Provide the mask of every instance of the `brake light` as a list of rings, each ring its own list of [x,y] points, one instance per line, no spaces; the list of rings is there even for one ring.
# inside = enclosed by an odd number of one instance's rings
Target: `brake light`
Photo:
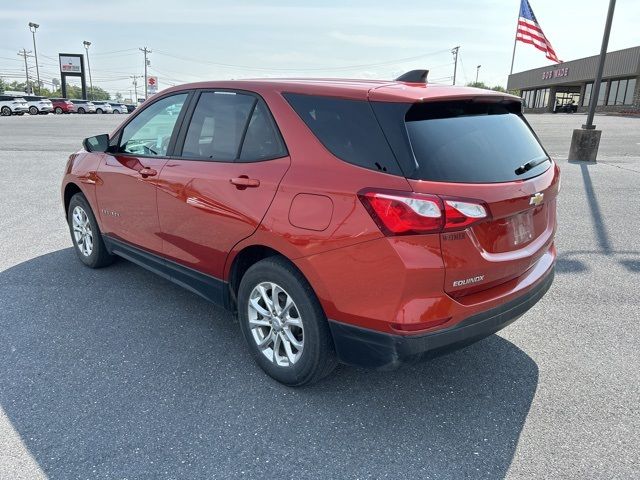
[[[380,229],[387,235],[399,235],[437,233],[449,231],[462,230],[475,223],[489,218],[488,208],[480,201],[447,197],[409,192],[373,191],[367,189],[359,193],[359,198]]]

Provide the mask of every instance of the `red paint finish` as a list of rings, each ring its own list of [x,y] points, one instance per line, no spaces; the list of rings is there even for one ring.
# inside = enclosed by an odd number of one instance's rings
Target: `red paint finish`
[[[536,287],[554,265],[556,254],[554,243],[559,172],[556,166],[529,180],[495,184],[459,184],[419,181],[351,165],[330,154],[281,95],[288,92],[387,102],[427,102],[436,100],[477,98],[483,101],[500,101],[514,97],[475,89],[359,80],[248,80],[198,83],[170,89],[157,98],[184,90],[228,89],[254,92],[266,102],[287,146],[288,156],[254,163],[228,163],[170,158],[144,158],[125,155],[79,153],[69,164],[62,188],[73,182],[86,194],[104,232],[203,273],[228,281],[236,257],[247,247],[265,246],[280,253],[296,265],[311,284],[328,318],[380,331],[408,335],[450,327],[472,315],[494,308]],[[468,199],[487,205],[489,217],[460,231],[392,236],[382,232],[357,195],[366,189]],[[532,194],[544,193],[542,205],[530,205]],[[157,100],[153,98],[130,116],[137,116]],[[481,282],[454,283],[481,276]],[[144,175],[148,168],[157,171],[155,176]]]
[[[259,225],[271,203],[281,180],[290,165],[290,157],[285,157],[269,161],[250,163],[234,163],[170,159],[159,177],[157,200],[163,244],[162,253],[170,259],[218,278],[223,278],[224,265],[229,252],[238,242],[251,235]],[[250,179],[259,181],[259,187],[249,187],[232,183],[232,179]]]
[[[322,231],[326,229],[330,224],[333,212],[333,203],[329,196],[301,193],[294,197],[289,212],[289,220],[292,226],[307,230]]]
[[[76,107],[71,101],[64,99],[53,99],[51,100],[54,110],[60,109],[64,113],[73,113],[77,111]]]
[[[153,253],[162,254],[162,244],[156,199],[158,176],[167,162],[167,158],[141,158],[133,156],[103,154],[98,170],[100,181],[96,188],[98,210],[95,214],[100,216],[102,224],[102,232],[141,247]],[[156,174],[148,176],[149,172]]]

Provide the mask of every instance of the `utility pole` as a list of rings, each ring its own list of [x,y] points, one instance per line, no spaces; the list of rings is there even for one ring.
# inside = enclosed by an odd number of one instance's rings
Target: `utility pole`
[[[453,81],[453,85],[457,84],[456,83],[457,65],[457,63],[459,50],[460,46],[455,46],[451,51],[451,52],[454,56],[454,66]]]
[[[135,92],[135,103],[137,103],[138,99],[137,82],[137,78],[141,78],[142,77],[137,75],[133,75],[129,77],[132,78],[132,82],[134,86]]]
[[[587,123],[582,125],[582,129],[574,129],[568,157],[569,160],[597,161],[596,160],[602,130],[596,130],[593,121],[599,95],[607,51],[616,0],[610,0],[603,36],[598,66],[596,75],[591,94],[587,119]]]
[[[37,77],[38,94],[40,94],[40,82],[39,69],[37,53],[35,35],[36,30],[39,28],[39,25],[35,23],[31,22],[28,24],[33,37],[33,43],[35,60]]]
[[[83,44],[86,51],[87,59],[88,70],[90,81],[90,91],[88,100],[92,100],[93,91],[92,78],[90,63],[89,58],[89,47],[92,43],[88,41],[83,41]]]
[[[146,56],[149,54],[153,52],[150,50],[145,46],[144,48],[140,48],[138,49],[144,53],[144,68],[145,90],[145,101],[147,100],[148,94],[148,72],[147,70],[150,63]]]
[[[481,69],[481,65],[477,65],[476,70],[476,78],[475,82],[476,84],[478,83],[479,71],[480,67]]]
[[[27,51],[24,47],[22,50],[18,52],[18,56],[22,56],[24,59],[25,66],[26,80],[26,85],[27,93],[32,93],[30,92],[29,91],[30,87],[29,86],[29,76],[27,58],[33,52],[29,51]]]

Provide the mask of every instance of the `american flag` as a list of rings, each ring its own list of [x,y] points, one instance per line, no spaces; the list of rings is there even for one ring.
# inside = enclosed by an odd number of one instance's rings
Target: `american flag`
[[[546,58],[557,63],[563,63],[558,58],[550,43],[544,34],[533,12],[528,0],[521,0],[520,10],[516,35],[516,40],[533,45],[538,49],[546,53]]]

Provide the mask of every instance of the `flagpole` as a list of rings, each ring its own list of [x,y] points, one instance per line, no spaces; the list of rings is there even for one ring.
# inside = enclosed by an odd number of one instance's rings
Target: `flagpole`
[[[514,45],[512,54],[512,58],[510,72],[510,76],[513,72],[513,71],[515,56],[517,41],[518,24],[520,16],[520,7],[519,5],[518,14],[518,15],[516,23],[516,31],[514,41]]]

